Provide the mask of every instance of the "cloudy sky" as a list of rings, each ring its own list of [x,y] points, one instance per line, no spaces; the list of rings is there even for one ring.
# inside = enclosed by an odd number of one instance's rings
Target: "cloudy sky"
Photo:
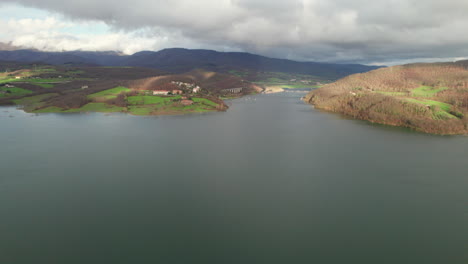
[[[83,0],[75,1],[53,0],[0,0],[0,42],[11,42],[15,45],[51,51],[74,50],[116,50],[129,54],[144,50],[157,50],[174,47],[215,49],[221,51],[244,51],[268,56],[306,61],[351,62],[388,65],[418,61],[451,61],[468,57],[468,0],[282,0]]]

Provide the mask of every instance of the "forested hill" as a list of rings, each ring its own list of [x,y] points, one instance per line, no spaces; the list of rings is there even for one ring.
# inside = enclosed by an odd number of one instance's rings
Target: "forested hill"
[[[6,61],[29,62],[38,62],[57,65],[66,64],[75,64],[101,66],[128,66],[154,68],[163,70],[174,73],[182,73],[201,68],[206,70],[218,72],[228,72],[231,70],[238,70],[242,69],[254,71],[279,72],[303,74],[311,75],[330,80],[335,80],[351,74],[365,72],[378,68],[374,66],[369,66],[357,64],[335,64],[311,62],[303,62],[281,59],[275,59],[248,53],[234,52],[220,52],[209,50],[195,50],[175,48],[173,49],[167,49],[156,52],[150,51],[145,51],[130,55],[125,55],[115,52],[88,52],[84,51],[62,52],[43,52],[35,50],[0,50],[0,60]]]
[[[420,131],[438,134],[468,134],[468,61],[460,61],[452,63],[414,64],[378,69],[367,73],[351,75],[336,82],[325,86],[312,92],[306,96],[305,100],[318,108],[348,115],[355,118],[367,120],[378,123],[408,127]]]

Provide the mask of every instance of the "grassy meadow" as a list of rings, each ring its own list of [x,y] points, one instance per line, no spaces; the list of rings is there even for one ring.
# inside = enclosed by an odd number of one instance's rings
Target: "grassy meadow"
[[[87,96],[89,99],[100,100],[105,100],[112,99],[116,98],[119,94],[132,91],[132,90],[122,86],[120,86],[118,87],[106,90],[96,93],[91,94]]]

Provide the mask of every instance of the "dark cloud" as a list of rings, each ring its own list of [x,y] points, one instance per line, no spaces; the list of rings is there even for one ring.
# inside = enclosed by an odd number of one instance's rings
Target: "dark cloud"
[[[399,61],[463,57],[468,56],[468,36],[465,32],[468,27],[468,0],[385,0],[381,1],[363,0],[290,0],[286,1],[268,0],[144,0],[86,0],[74,1],[52,0],[1,0],[0,2],[10,2],[60,13],[70,19],[103,21],[117,30],[131,31],[143,28],[161,37],[179,36],[188,41],[177,46],[236,49],[278,57],[307,60],[372,63],[379,62],[385,63]]]

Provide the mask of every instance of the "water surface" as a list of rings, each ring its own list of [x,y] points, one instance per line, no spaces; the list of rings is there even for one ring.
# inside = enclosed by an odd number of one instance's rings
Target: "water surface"
[[[468,263],[468,138],[433,136],[385,126],[374,126],[362,121],[346,120],[334,114],[320,112],[299,101],[301,94],[284,93],[249,97],[231,101],[229,112],[178,116],[138,117],[122,114],[58,114],[32,115],[7,107],[0,110],[0,263],[114,263],[320,263],[459,264]]]

